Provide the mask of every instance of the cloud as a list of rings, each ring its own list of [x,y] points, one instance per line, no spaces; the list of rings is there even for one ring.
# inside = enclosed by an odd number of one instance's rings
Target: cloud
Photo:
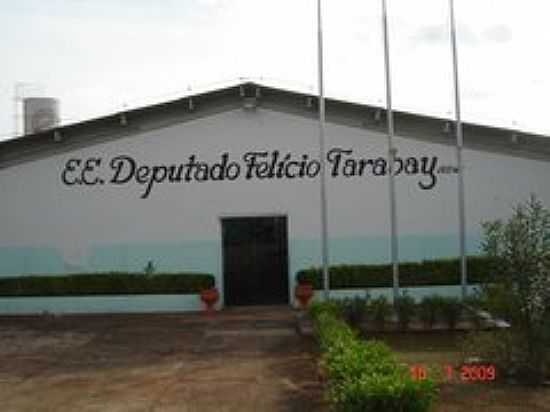
[[[122,1],[26,0],[22,2],[7,2],[0,17],[0,46],[4,55],[0,94],[0,134],[11,133],[13,85],[17,81],[37,81],[45,86],[48,94],[61,98],[63,118],[80,120],[118,108],[122,102],[143,101],[185,90],[188,85],[215,84],[214,81],[242,76],[260,76],[273,79],[273,85],[317,85],[316,2],[236,0],[164,0],[160,6],[145,0]],[[547,74],[550,70],[550,56],[542,52],[549,30],[545,23],[550,7],[537,0],[525,0],[531,7],[514,2],[499,2],[496,8],[494,1],[462,0],[456,4],[459,51],[465,118],[475,120],[490,113],[501,114],[507,125],[511,116],[517,116],[518,124],[550,125],[544,103],[550,91]],[[392,0],[388,5],[395,108],[437,114],[452,109],[452,77],[447,2],[439,0]],[[339,2],[323,2],[326,95],[369,103],[384,102],[383,53],[380,1],[343,0]]]

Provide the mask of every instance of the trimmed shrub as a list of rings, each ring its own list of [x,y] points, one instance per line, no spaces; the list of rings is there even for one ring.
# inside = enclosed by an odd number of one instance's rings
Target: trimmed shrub
[[[375,341],[369,341],[365,342],[354,338],[343,345],[335,345],[329,348],[324,357],[324,363],[326,367],[330,378],[334,381],[346,381],[360,379],[365,373],[372,374],[388,375],[395,373],[398,368],[398,364],[395,359],[393,354],[387,346],[381,342]]]
[[[328,382],[329,398],[336,410],[349,412],[392,411],[415,412],[428,412],[436,397],[437,390],[433,381],[429,379],[418,381],[413,380],[407,368],[397,362],[392,351],[383,343],[375,341],[362,341],[342,319],[335,315],[333,302],[315,305],[312,312],[316,333],[323,353],[321,362],[327,372]]]
[[[404,287],[417,286],[448,285],[460,285],[460,267],[458,259],[438,259],[436,260],[427,260],[420,262],[406,262],[400,263],[400,286]],[[337,265],[329,267],[330,285],[331,289],[392,287],[392,272],[390,263],[381,265]],[[495,278],[495,270],[498,266],[496,259],[482,256],[470,256],[468,260],[468,280],[470,284],[478,284],[485,280]],[[315,289],[323,289],[323,283],[320,268],[310,268],[298,271],[297,276],[298,281],[308,281],[312,283]]]
[[[214,286],[215,280],[211,274],[191,273],[156,274],[149,276],[141,274],[117,273],[107,273],[80,274],[48,276],[28,276],[5,278],[0,278],[0,296],[8,297],[21,296],[72,296],[105,295],[161,294],[189,294],[198,293],[202,290]]]
[[[432,380],[415,381],[407,377],[407,371],[403,368],[398,368],[395,372],[388,374],[364,374],[355,380],[348,380],[339,382],[330,388],[330,398],[337,410],[348,412],[383,412],[387,411],[418,412],[428,412],[436,398],[437,390]]]
[[[332,348],[344,348],[350,345],[355,340],[355,334],[351,328],[340,319],[335,316],[329,311],[325,312],[321,310],[314,318],[314,323],[315,333],[319,341],[320,346],[323,351],[328,351]]]
[[[327,301],[316,301],[312,302],[308,309],[309,314],[315,321],[319,315],[323,313],[329,313],[334,317],[339,318],[343,315],[342,311],[342,307],[339,302],[340,301],[334,300]]]

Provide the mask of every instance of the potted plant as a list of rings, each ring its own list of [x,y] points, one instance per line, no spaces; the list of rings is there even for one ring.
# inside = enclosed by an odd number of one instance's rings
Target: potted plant
[[[213,311],[214,305],[218,302],[219,298],[219,293],[216,287],[209,287],[211,288],[203,289],[200,293],[200,297],[202,301],[206,306],[206,309],[208,313],[212,313]]]
[[[313,286],[311,282],[307,280],[299,280],[299,282],[295,289],[295,296],[299,301],[302,308],[306,307],[313,296],[314,292]]]

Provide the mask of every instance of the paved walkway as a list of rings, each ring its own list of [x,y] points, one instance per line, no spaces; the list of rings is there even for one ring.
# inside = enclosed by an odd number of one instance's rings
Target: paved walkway
[[[120,411],[323,411],[326,406],[322,401],[322,389],[317,379],[313,342],[295,334],[294,313],[288,307],[264,307],[260,308],[230,309],[210,317],[200,314],[127,315],[0,318],[0,411],[77,411],[81,412],[94,411],[111,412]]]

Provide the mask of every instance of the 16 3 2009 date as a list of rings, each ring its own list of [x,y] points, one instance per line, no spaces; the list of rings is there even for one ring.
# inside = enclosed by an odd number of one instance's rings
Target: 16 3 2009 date
[[[496,380],[497,376],[496,366],[492,365],[464,365],[458,368],[456,368],[451,365],[444,365],[441,372],[442,372],[441,376],[447,381],[474,382],[491,382]],[[429,376],[434,374],[434,370],[422,365],[413,365],[410,369],[411,375],[414,380],[423,380],[434,376]]]

